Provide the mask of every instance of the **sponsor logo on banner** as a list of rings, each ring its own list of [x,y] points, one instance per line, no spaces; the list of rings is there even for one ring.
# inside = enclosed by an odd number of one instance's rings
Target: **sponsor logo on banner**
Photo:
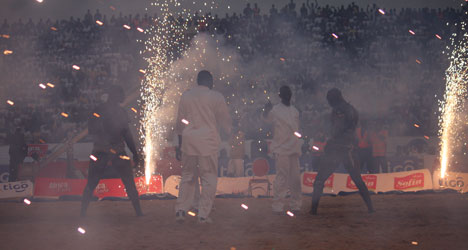
[[[49,190],[53,190],[54,192],[63,193],[71,191],[71,188],[68,182],[64,181],[62,182],[50,182],[49,185]]]
[[[369,190],[375,190],[377,185],[377,176],[375,175],[365,175],[361,177]],[[358,189],[355,184],[352,180],[350,176],[348,174],[346,186],[347,188],[356,190]]]
[[[394,189],[399,190],[403,190],[413,188],[423,188],[424,186],[424,173],[416,173],[403,177],[394,177]]]
[[[32,182],[28,181],[20,181],[16,182],[12,182],[4,183],[0,184],[0,198],[9,198],[20,197],[31,196],[32,194],[33,186]]]
[[[463,188],[465,184],[464,185],[464,181],[463,177],[459,176],[457,176],[457,177],[453,179],[445,178],[439,178],[439,186],[443,187],[458,188]]]
[[[313,187],[315,180],[317,176],[317,173],[304,173],[303,176],[303,184],[306,186]],[[325,182],[324,187],[328,187],[331,188],[333,187],[334,175],[333,173]]]

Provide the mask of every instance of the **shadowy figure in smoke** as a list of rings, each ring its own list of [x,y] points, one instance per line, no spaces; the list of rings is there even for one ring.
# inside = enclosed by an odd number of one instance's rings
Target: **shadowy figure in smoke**
[[[359,192],[367,206],[369,213],[374,212],[368,189],[362,179],[360,172],[358,161],[357,147],[356,128],[359,120],[357,110],[343,98],[340,90],[336,88],[331,88],[327,94],[327,100],[329,104],[333,109],[331,114],[332,134],[325,147],[325,152],[319,166],[319,170],[314,185],[314,189],[312,197],[312,205],[310,213],[314,215],[317,214],[317,210],[320,198],[323,192],[325,182],[328,178],[341,163],[344,165],[350,176],[359,190]]]
[[[112,86],[108,91],[109,96],[107,102],[97,107],[90,117],[88,123],[89,134],[93,135],[94,145],[92,154],[96,159],[91,159],[89,168],[88,181],[83,193],[81,212],[81,216],[86,216],[86,211],[93,193],[99,181],[103,176],[108,165],[114,166],[120,176],[135,210],[137,216],[143,216],[140,206],[139,199],[130,162],[125,152],[125,142],[133,155],[133,162],[138,166],[139,159],[135,144],[128,125],[129,121],[126,111],[120,106],[124,99],[124,90],[119,86]]]

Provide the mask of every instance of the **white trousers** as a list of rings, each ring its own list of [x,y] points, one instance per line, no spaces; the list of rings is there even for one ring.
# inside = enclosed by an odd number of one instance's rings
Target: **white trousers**
[[[183,154],[182,155],[182,172],[181,181],[179,185],[179,195],[176,204],[176,211],[181,210],[187,212],[190,208],[194,206],[194,202],[196,198],[196,189],[199,189],[199,177],[202,186],[198,207],[199,212],[198,217],[207,218],[211,211],[214,199],[216,194],[217,182],[218,154],[216,154],[209,156],[194,156]]]
[[[228,168],[227,172],[228,176],[239,177],[243,177],[244,175],[244,160],[242,159],[230,159],[228,164]]]
[[[302,205],[301,188],[300,170],[299,161],[299,157],[298,153],[293,155],[275,155],[276,165],[276,176],[273,185],[274,194],[272,207],[273,211],[278,212],[283,212],[286,201],[285,200],[289,190],[290,196],[289,204],[291,210],[300,210]]]

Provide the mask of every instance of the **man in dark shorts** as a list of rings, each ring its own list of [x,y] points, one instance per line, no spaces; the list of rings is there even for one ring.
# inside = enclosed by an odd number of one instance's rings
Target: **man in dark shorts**
[[[312,197],[312,205],[310,213],[314,215],[317,214],[317,210],[320,198],[323,192],[325,182],[334,171],[342,163],[348,172],[351,178],[359,190],[359,192],[367,206],[370,214],[374,211],[368,190],[360,175],[357,152],[357,148],[356,127],[359,119],[357,110],[343,98],[340,90],[333,88],[327,92],[327,101],[332,108],[331,121],[331,127],[332,131],[331,136],[326,145],[324,154],[319,165],[319,170],[314,185],[314,189]]]
[[[133,154],[133,160],[136,166],[139,158],[133,138],[128,125],[129,121],[126,111],[119,105],[124,99],[124,92],[122,88],[118,86],[112,86],[108,92],[108,101],[95,109],[91,114],[88,123],[89,134],[93,136],[94,145],[89,166],[88,181],[83,193],[81,212],[81,216],[86,216],[86,211],[92,196],[94,190],[106,171],[106,169],[109,165],[115,168],[119,174],[134,208],[137,216],[143,216],[140,206],[138,192],[134,180],[133,171],[131,167],[130,159],[125,152],[125,143]]]

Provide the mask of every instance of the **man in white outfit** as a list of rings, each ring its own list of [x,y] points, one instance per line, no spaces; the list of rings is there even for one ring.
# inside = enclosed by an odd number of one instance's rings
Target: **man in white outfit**
[[[213,78],[209,71],[204,70],[199,72],[197,79],[198,85],[184,92],[180,100],[177,119],[176,131],[179,136],[179,146],[176,150],[176,155],[177,159],[182,160],[182,172],[181,181],[179,185],[179,195],[176,204],[176,220],[183,221],[186,213],[193,205],[199,178],[202,186],[198,209],[199,211],[198,218],[201,223],[212,222],[209,218],[216,192],[217,184],[218,154],[221,141],[218,128],[221,128],[226,134],[230,134],[231,126],[231,120],[225,100],[221,93],[211,90],[213,86]]]
[[[291,89],[287,86],[281,86],[279,95],[282,102],[273,107],[270,101],[265,106],[263,117],[266,121],[273,124],[274,134],[270,148],[270,152],[274,154],[276,165],[276,177],[273,184],[274,195],[272,207],[274,212],[284,212],[285,200],[289,189],[290,195],[290,210],[295,211],[300,211],[302,202],[301,195],[301,185],[300,174],[299,157],[301,153],[301,144],[299,130],[299,111],[290,103],[292,95]]]

